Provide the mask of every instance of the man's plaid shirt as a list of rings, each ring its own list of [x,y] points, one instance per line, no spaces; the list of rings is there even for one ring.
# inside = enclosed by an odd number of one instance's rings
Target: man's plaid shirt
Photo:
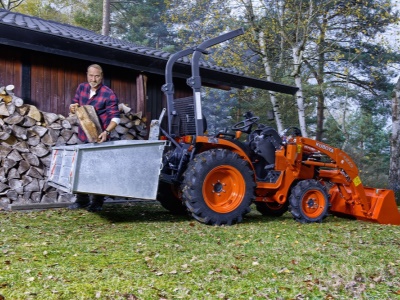
[[[96,111],[97,115],[98,115],[102,130],[105,130],[113,118],[119,118],[120,116],[118,105],[118,99],[114,92],[108,87],[102,84],[100,86],[97,90],[95,95],[90,99],[90,92],[91,88],[89,83],[83,83],[78,86],[74,99],[73,98],[72,103],[78,103],[79,106],[86,105],[92,105]],[[88,141],[86,136],[84,132],[80,126],[79,128],[78,137],[81,141],[86,142]]]

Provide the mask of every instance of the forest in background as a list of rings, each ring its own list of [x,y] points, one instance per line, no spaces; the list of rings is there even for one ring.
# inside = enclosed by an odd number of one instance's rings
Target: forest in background
[[[210,131],[218,131],[242,119],[243,113],[250,110],[261,117],[261,121],[281,131],[290,126],[300,127],[303,135],[312,137],[342,149],[351,155],[358,165],[364,184],[376,187],[389,187],[397,190],[398,177],[389,175],[393,134],[392,117],[393,92],[398,76],[399,61],[397,28],[399,15],[394,1],[386,0],[349,1],[329,0],[231,0],[198,0],[194,1],[170,0],[160,1],[156,0],[110,1],[109,26],[109,35],[140,45],[172,52],[198,44],[206,39],[240,27],[245,29],[244,35],[212,49],[212,53],[204,58],[212,63],[239,70],[249,76],[297,86],[300,90],[295,97],[254,89],[225,91],[204,89],[205,101],[204,109]],[[0,0],[0,7],[13,11],[86,28],[101,34],[103,27],[103,1],[95,0]]]

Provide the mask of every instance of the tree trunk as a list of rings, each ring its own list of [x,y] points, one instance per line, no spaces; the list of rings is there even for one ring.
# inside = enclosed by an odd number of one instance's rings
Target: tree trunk
[[[103,11],[102,30],[102,35],[108,36],[109,35],[110,21],[110,0],[103,0]]]
[[[400,196],[400,78],[397,83],[393,92],[392,103],[392,124],[391,147],[390,165],[389,172],[389,188],[395,191],[396,196]],[[398,199],[400,197],[395,197]],[[399,200],[396,201],[399,203]]]

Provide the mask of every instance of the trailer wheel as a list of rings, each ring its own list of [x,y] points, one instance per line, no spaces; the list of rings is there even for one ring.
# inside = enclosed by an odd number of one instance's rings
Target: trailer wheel
[[[246,161],[240,158],[237,154],[225,149],[213,149],[199,154],[190,162],[184,176],[184,180],[182,185],[183,197],[186,206],[193,217],[200,222],[210,225],[230,225],[241,222],[244,215],[250,212],[250,206],[255,197],[254,191],[255,187],[253,172]]]
[[[279,217],[283,215],[284,213],[288,211],[288,202],[287,200],[284,204],[280,204],[276,202],[255,202],[256,208],[262,215],[267,216]]]
[[[179,186],[174,184],[170,184],[162,181],[160,181],[157,196],[157,200],[160,202],[161,206],[169,211],[173,214],[180,215],[187,214],[187,210],[182,201],[182,193]]]
[[[289,210],[293,216],[295,220],[301,223],[305,223],[322,222],[323,219],[327,217],[328,213],[329,205],[329,198],[328,193],[325,186],[313,179],[311,180],[305,180],[301,181],[295,185],[292,189],[291,194],[289,198]]]

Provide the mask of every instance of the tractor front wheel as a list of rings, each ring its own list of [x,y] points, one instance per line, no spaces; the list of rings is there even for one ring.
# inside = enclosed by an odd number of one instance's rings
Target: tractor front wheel
[[[250,206],[255,197],[254,191],[255,187],[253,172],[246,161],[233,152],[225,149],[213,149],[199,154],[190,162],[184,176],[184,180],[182,185],[183,197],[186,206],[193,217],[200,222],[210,225],[230,225],[241,222],[244,215],[250,212]]]
[[[312,179],[313,180],[303,180],[296,184],[292,189],[291,194],[289,198],[289,210],[293,216],[295,220],[301,223],[308,223],[321,222],[328,215],[329,203],[329,198],[328,193],[325,186],[316,180]]]

